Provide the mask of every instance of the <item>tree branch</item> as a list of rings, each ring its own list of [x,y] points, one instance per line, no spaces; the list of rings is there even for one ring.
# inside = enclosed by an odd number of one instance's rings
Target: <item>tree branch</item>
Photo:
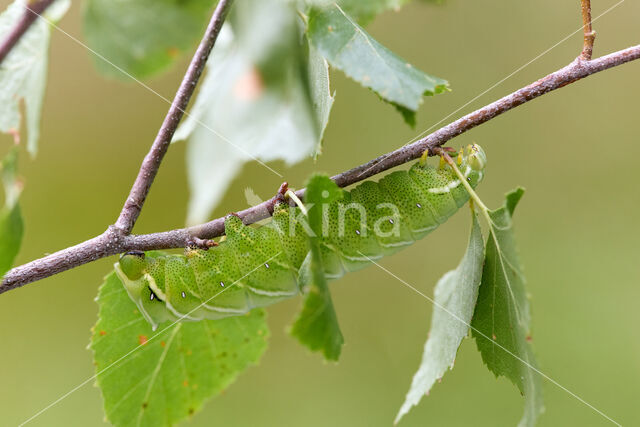
[[[590,0],[581,0],[582,17],[583,21],[584,39],[583,49],[580,57],[585,60],[591,60],[596,33],[592,27],[591,13],[591,9]]]
[[[233,0],[220,0],[214,12],[202,39],[185,74],[167,114],[149,151],[143,161],[138,174],[115,225],[118,230],[125,235],[130,233],[140,213],[154,179],[179,123],[183,116],[186,108],[204,68],[210,53],[216,41]]]
[[[35,21],[55,0],[41,0],[31,3],[27,3],[23,14],[21,18],[0,45],[0,65],[6,57],[21,38]]]
[[[580,57],[561,69],[539,80],[469,114],[443,127],[415,143],[405,146],[331,178],[341,187],[346,187],[379,173],[417,158],[428,148],[431,152],[451,139],[508,111],[531,100],[598,72],[615,67],[640,58],[640,44],[593,60],[584,60]],[[185,243],[193,237],[208,239],[222,235],[224,231],[224,218],[219,218],[210,222],[197,226],[158,233],[143,235],[126,235],[112,226],[100,236],[13,269],[6,274],[0,287],[1,293],[101,258],[132,250],[143,250],[164,249],[184,247]],[[245,224],[251,224],[267,217],[272,213],[274,198],[237,213]],[[295,193],[301,198],[304,194],[304,189]]]

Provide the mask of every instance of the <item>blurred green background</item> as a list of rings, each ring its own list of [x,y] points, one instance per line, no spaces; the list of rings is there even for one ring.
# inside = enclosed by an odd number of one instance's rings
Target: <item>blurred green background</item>
[[[479,193],[489,206],[497,207],[506,191],[520,184],[528,189],[516,215],[516,232],[532,298],[533,342],[543,373],[623,425],[639,425],[640,367],[640,269],[637,168],[640,151],[638,121],[640,114],[640,63],[633,63],[591,77],[525,105],[450,142],[455,147],[475,140],[489,152],[489,170]],[[236,383],[193,418],[189,425],[327,426],[390,426],[419,364],[433,306],[383,271],[372,266],[332,284],[333,297],[346,342],[339,364],[328,364],[299,345],[284,332],[300,306],[300,299],[284,302],[268,309],[272,338],[260,366],[249,369]],[[335,71],[332,84],[337,94],[321,158],[286,169],[282,163],[272,164],[294,186],[300,187],[311,170],[337,173],[397,148],[580,27],[579,1],[493,1],[449,0],[442,7],[415,2],[397,12],[383,14],[368,28],[375,38],[423,70],[449,80],[454,92],[425,100],[415,132],[406,127],[394,109]],[[166,103],[137,84],[111,81],[98,76],[87,51],[60,32],[53,31],[50,72],[43,113],[41,149],[35,161],[22,154],[21,173],[26,183],[22,204],[27,229],[18,264],[96,236],[115,220],[140,164],[167,110]],[[97,310],[93,297],[115,258],[92,263],[0,296],[0,425],[16,425],[93,375],[92,356],[86,347]],[[505,378],[497,379],[484,367],[471,339],[464,341],[454,368],[404,420],[402,426],[435,425],[515,425],[521,416],[523,399]],[[463,211],[426,239],[382,262],[383,266],[430,296],[440,275],[457,265],[467,240],[468,217]],[[187,199],[183,143],[170,148],[136,229],[137,234],[182,227]],[[450,118],[445,123],[539,78],[571,61],[582,50],[580,32]],[[100,392],[90,382],[34,420],[33,426],[84,426],[104,424]],[[627,1],[594,23],[598,33],[595,56],[639,43],[640,3]],[[539,425],[606,425],[610,422],[553,383],[543,382],[547,409]],[[262,198],[271,196],[280,183],[277,176],[257,164],[249,164],[233,184],[215,216],[247,207],[242,190],[250,185]],[[186,58],[169,73],[148,83],[153,89],[171,99],[186,65]],[[75,2],[60,26],[81,40],[81,2]],[[617,0],[594,0],[594,17],[615,4]],[[0,143],[4,152],[11,139],[3,135]]]

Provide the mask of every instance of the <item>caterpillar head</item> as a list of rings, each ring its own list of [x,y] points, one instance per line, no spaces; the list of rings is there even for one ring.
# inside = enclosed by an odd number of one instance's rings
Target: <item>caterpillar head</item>
[[[467,154],[466,159],[467,163],[473,170],[478,171],[482,171],[485,167],[487,162],[487,158],[485,153],[483,149],[479,145],[474,143],[467,146],[466,150]]]
[[[143,275],[143,271],[146,265],[145,258],[145,253],[140,251],[131,251],[122,255],[119,260],[119,266],[122,272],[126,275],[128,279],[133,280],[137,280]]]

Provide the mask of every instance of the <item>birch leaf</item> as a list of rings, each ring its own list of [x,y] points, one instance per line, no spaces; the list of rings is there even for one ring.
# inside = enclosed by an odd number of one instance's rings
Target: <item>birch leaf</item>
[[[507,195],[504,206],[489,213],[492,223],[486,245],[486,258],[476,307],[472,324],[474,337],[484,362],[496,376],[505,376],[516,385],[525,398],[525,412],[518,426],[525,427],[534,426],[539,415],[544,411],[541,388],[541,381],[536,362],[530,342],[530,308],[520,261],[518,257],[512,223],[513,212],[524,191],[521,187]]]
[[[375,40],[342,9],[336,3],[326,8],[314,8],[310,9],[307,34],[312,44],[327,60],[331,65],[341,70],[348,76],[363,86],[371,89],[383,99],[398,108],[407,122],[413,124],[415,120],[415,115],[424,95],[435,95],[448,90],[448,81],[426,74],[392,52]]]
[[[175,134],[174,141],[188,138],[187,163],[190,194],[187,223],[194,224],[205,221],[245,162],[253,160],[263,162],[281,159],[289,166],[318,153],[323,132],[333,100],[329,90],[327,64],[306,43],[294,8],[289,4],[276,0],[248,0],[236,5],[232,28],[225,26],[207,66],[207,72],[192,111]],[[271,168],[273,174],[279,174]]]
[[[305,201],[309,208],[308,216],[309,224],[316,236],[309,236],[310,251],[300,269],[299,280],[306,292],[303,307],[292,327],[291,334],[303,344],[313,351],[321,351],[327,360],[337,361],[340,355],[344,339],[342,335],[324,271],[320,247],[322,231],[322,206],[340,199],[344,193],[329,177],[322,175],[313,175],[306,186]]]
[[[184,51],[193,49],[201,37],[210,15],[209,11],[215,2],[207,0],[129,0],[125,1],[103,0],[89,0],[84,11],[84,30],[89,46],[110,62],[94,56],[96,68],[105,75],[122,79],[130,78],[111,64],[113,64],[137,78],[147,78],[168,68]]]
[[[116,426],[170,426],[190,416],[202,406],[205,400],[219,393],[232,383],[239,374],[249,366],[256,363],[266,348],[268,332],[263,310],[254,310],[246,315],[217,320],[206,320],[198,322],[179,322],[172,325],[167,322],[153,332],[132,301],[115,273],[110,273],[101,287],[97,300],[99,307],[99,319],[94,327],[90,347],[93,351],[97,374],[97,384],[101,389],[107,419]]]
[[[405,401],[395,419],[396,424],[414,406],[418,404],[423,395],[429,394],[430,390],[436,381],[442,378],[448,368],[452,370],[457,351],[463,339],[468,333],[476,303],[482,272],[484,253],[482,232],[475,214],[472,214],[472,227],[467,249],[463,258],[456,269],[448,272],[439,280],[436,286],[431,327],[425,346],[421,364],[414,377]]]
[[[32,157],[37,153],[41,112],[46,82],[48,55],[51,27],[47,21],[58,22],[66,12],[70,4],[70,0],[58,0],[49,7],[43,14],[45,19],[37,19],[30,27],[0,65],[0,131],[17,135],[20,129],[21,114],[20,109],[20,101],[24,100],[26,115],[27,139],[27,148]],[[0,39],[4,39],[24,13],[26,0],[15,0],[0,16]]]
[[[24,226],[18,199],[23,185],[16,178],[17,156],[17,147],[14,147],[5,158],[2,163],[2,179],[4,186],[4,205],[0,210],[0,278],[10,269],[17,254],[20,248],[23,235]]]

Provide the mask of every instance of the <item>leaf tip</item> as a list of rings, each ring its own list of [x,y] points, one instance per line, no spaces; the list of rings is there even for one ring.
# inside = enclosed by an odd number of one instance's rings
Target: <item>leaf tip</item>
[[[511,217],[515,209],[515,208],[524,194],[525,190],[523,187],[518,187],[505,195],[505,199],[506,197],[505,206]]]

